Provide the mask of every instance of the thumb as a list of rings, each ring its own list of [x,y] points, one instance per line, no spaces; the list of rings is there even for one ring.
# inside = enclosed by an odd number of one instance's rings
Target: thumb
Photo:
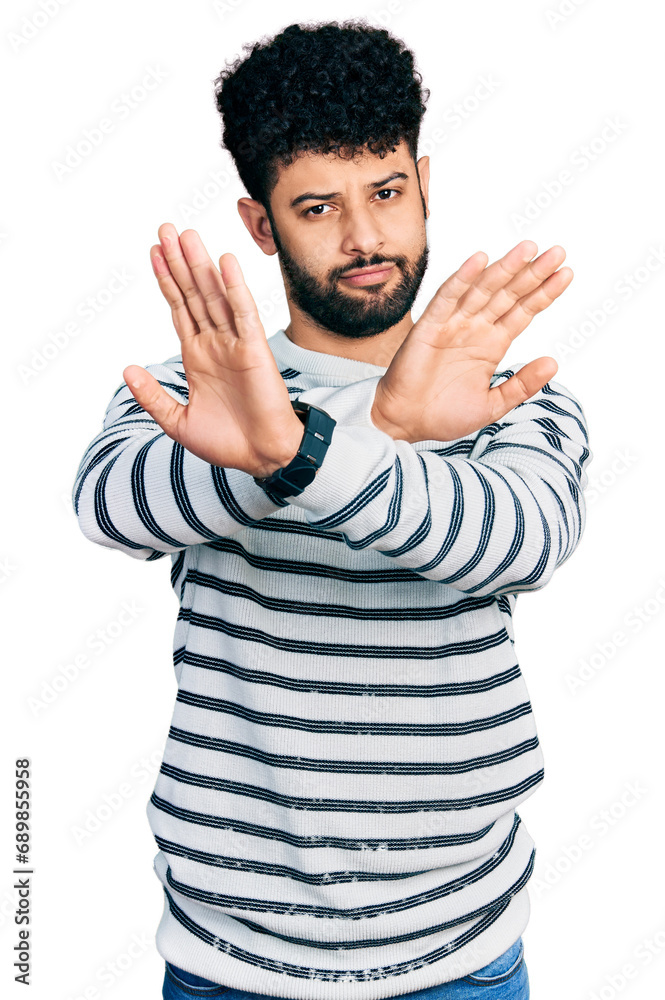
[[[163,388],[155,377],[144,368],[137,365],[129,365],[123,371],[123,376],[126,383],[136,400],[154,419],[169,436],[173,436],[183,405],[175,399]]]
[[[504,382],[489,390],[491,422],[498,420],[515,407],[535,395],[556,373],[558,369],[558,365],[555,359],[546,356],[534,360],[525,365],[517,372]]]

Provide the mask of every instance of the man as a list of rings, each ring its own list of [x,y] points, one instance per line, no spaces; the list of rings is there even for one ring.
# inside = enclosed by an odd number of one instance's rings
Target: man
[[[515,654],[511,619],[518,593],[542,588],[578,545],[585,523],[584,490],[591,456],[583,410],[572,394],[552,378],[558,367],[548,356],[498,370],[511,341],[566,288],[572,277],[560,246],[541,254],[526,240],[488,267],[485,253],[475,253],[443,284],[414,326],[410,311],[427,265],[428,157],[415,158],[424,98],[410,52],[386,31],[348,22],[307,27],[292,25],[222,73],[216,82],[226,144],[250,196],[237,207],[256,244],[267,254],[278,253],[291,321],[268,340],[234,254],[223,253],[217,271],[196,233],[163,224],[150,256],[183,352],[147,369],[130,364],[79,467],[73,497],[82,531],[93,541],[147,561],[171,554],[171,582],[180,604],[173,643],[178,693],[162,765],[147,812],[159,849],[154,865],[166,898],[156,944],[167,965],[163,996],[235,994],[367,1000],[398,995],[475,997],[479,985],[492,986],[494,997],[529,997],[521,934],[527,924],[535,845],[515,809],[543,780],[543,761],[527,690]]]

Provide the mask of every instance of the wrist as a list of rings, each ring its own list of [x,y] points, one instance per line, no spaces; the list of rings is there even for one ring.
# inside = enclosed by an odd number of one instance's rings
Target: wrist
[[[272,500],[283,505],[292,497],[301,494],[313,481],[330,445],[336,421],[330,414],[320,408],[301,400],[295,400],[290,402],[294,411],[303,411],[304,420],[298,432],[299,443],[296,451],[285,465],[281,465],[267,477],[254,477],[255,481],[268,495]],[[299,422],[300,413],[293,418]]]
[[[289,464],[297,454],[303,439],[305,414],[299,414],[294,411],[295,420],[291,426],[288,436],[284,440],[284,450],[281,457],[266,462],[249,472],[254,478],[261,479],[270,477],[273,473]]]
[[[386,419],[379,411],[375,403],[373,403],[370,412],[370,420],[374,427],[380,430],[396,440],[410,440],[403,428]]]

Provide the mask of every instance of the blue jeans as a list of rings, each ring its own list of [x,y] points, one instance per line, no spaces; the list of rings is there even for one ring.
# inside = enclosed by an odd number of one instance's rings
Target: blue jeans
[[[411,1000],[529,1000],[529,983],[521,936],[508,950],[487,965],[461,978],[415,992],[399,994],[396,999]],[[163,1000],[190,1000],[194,997],[205,998],[223,997],[227,1000],[283,1000],[283,998],[273,997],[224,986],[183,970],[167,962],[162,994]]]

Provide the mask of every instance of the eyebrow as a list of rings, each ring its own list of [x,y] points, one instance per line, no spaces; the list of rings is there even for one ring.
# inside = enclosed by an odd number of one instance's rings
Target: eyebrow
[[[336,197],[340,197],[342,192],[334,192],[323,194],[319,194],[311,192],[307,192],[295,198],[291,201],[290,206],[294,207],[303,202],[309,200],[326,201]],[[369,190],[378,189],[390,182],[397,179],[402,179],[407,180],[409,175],[403,172],[397,171],[389,176],[379,181],[367,183],[364,187]]]

